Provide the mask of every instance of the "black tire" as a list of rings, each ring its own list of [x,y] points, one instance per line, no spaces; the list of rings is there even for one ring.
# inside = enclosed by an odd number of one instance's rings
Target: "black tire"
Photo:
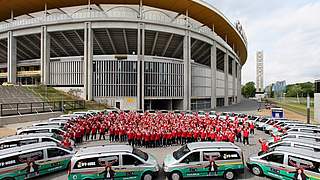
[[[4,180],[15,180],[15,178],[3,178],[5,179],[1,179]]]
[[[141,180],[153,180],[153,176],[151,172],[146,172],[142,175]]]
[[[174,171],[171,173],[170,174],[168,178],[170,180],[182,180],[183,178],[182,174],[180,174],[182,173],[178,171]]]
[[[263,176],[263,171],[261,167],[257,165],[252,165],[252,166],[251,170],[254,175],[259,176]]]
[[[234,179],[236,175],[235,175],[234,171],[230,170],[226,170],[224,174],[224,179],[231,180],[233,180]]]

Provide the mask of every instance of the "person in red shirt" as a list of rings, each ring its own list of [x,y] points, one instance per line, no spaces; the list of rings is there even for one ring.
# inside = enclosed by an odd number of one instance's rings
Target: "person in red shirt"
[[[90,138],[90,135],[91,129],[88,124],[85,129],[85,137],[87,142]]]
[[[100,136],[99,135],[99,140],[103,139],[102,138],[102,136],[105,141],[105,129],[106,129],[105,125],[101,125],[99,130]]]
[[[109,141],[112,142],[114,141],[114,131],[113,127],[110,127],[109,130]]]
[[[95,125],[94,124],[91,130],[91,140],[94,140],[92,139],[96,140],[97,126]]]
[[[69,148],[71,147],[71,140],[70,142],[69,138],[65,138],[63,142],[62,143],[63,146],[68,149]]]
[[[228,138],[229,142],[230,142],[234,143],[235,139],[235,135],[232,131],[230,134],[229,132]]]
[[[272,135],[274,142],[275,143],[279,142],[281,139],[281,137],[280,136],[276,136],[272,134]]]
[[[250,130],[250,134],[254,134],[254,130],[255,128],[253,122],[250,122],[249,125]]]
[[[269,148],[268,143],[265,139],[259,139],[259,143],[261,144],[261,150],[258,154],[259,156],[268,152]]]
[[[244,128],[243,131],[243,144],[246,145],[246,142],[248,146],[249,144],[249,132],[248,128]]]

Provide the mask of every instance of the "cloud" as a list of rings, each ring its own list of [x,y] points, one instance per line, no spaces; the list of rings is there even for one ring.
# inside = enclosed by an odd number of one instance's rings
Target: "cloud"
[[[265,1],[261,0],[244,0],[240,1],[228,0],[222,1],[206,0],[216,7],[229,18],[233,22],[238,19],[242,22],[248,37],[249,45],[249,53],[247,62],[243,68],[242,77],[244,83],[248,81],[255,81],[255,54],[257,50],[263,50],[265,58],[265,85],[280,80],[285,80],[289,83],[308,81],[312,81],[317,78],[320,78],[320,48],[318,48],[320,41],[320,2],[313,0],[284,0],[280,1],[276,0]]]

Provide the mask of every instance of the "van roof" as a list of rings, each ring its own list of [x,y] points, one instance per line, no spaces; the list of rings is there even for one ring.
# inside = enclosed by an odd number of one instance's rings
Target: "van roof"
[[[200,149],[217,148],[227,148],[240,149],[239,147],[230,142],[193,142],[195,143],[191,143],[187,144],[188,148],[191,150]]]
[[[119,152],[127,152],[131,153],[133,151],[133,147],[128,145],[100,145],[102,146],[98,146],[86,147],[82,148],[74,155],[77,157],[94,154],[106,153]]]
[[[288,131],[286,135],[301,135],[299,136],[303,135],[307,136],[320,137],[319,134],[315,133],[302,132],[298,131],[289,131],[289,133]]]
[[[56,143],[52,142],[41,142],[39,143],[29,144],[21,146],[19,146],[7,149],[0,150],[0,156],[1,156],[14,153],[17,152],[21,152],[23,151],[35,149],[45,147],[56,147],[57,145]]]
[[[299,143],[310,144],[318,146],[320,146],[318,142],[314,140],[308,139],[291,138],[287,138],[282,141],[283,142],[295,142]]]
[[[295,154],[299,154],[300,155],[314,158],[319,159],[320,155],[320,152],[317,152],[306,149],[291,147],[286,147],[280,146],[275,148],[276,151],[281,151]]]
[[[18,139],[31,138],[47,137],[49,137],[53,136],[53,133],[31,133],[31,134],[15,135],[5,137],[0,139],[0,142],[3,141]]]
[[[37,129],[35,130],[40,129],[45,129],[52,128],[61,129],[61,126],[53,125],[47,125],[43,126],[31,126],[25,127],[21,129],[18,130],[32,130]]]

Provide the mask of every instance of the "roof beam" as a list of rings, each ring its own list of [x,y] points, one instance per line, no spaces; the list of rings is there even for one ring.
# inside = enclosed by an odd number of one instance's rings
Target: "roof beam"
[[[203,43],[193,54],[192,58],[196,56],[200,51],[201,53],[201,51],[206,45],[206,43]]]
[[[17,40],[21,43],[19,44],[28,51],[31,52],[32,55],[36,57],[39,56],[40,56],[40,55],[28,46],[24,43],[22,42],[20,41],[22,40]]]
[[[107,54],[106,53],[102,46],[100,42],[96,36],[94,32],[93,35],[94,42],[95,40],[98,45],[100,49],[103,53],[103,54]]]
[[[198,41],[199,40],[195,39],[191,46],[191,49],[195,46]]]
[[[29,42],[34,48],[38,48],[40,47],[36,44],[35,43],[34,41],[30,40],[31,39],[27,36],[22,36],[25,40]]]
[[[52,49],[50,45],[50,53],[51,51],[54,55],[55,53],[55,56],[59,56],[59,55],[53,48]],[[39,36],[35,35],[36,39],[38,39],[41,43],[41,38]],[[49,35],[49,37],[50,37],[50,36]]]
[[[78,55],[82,55],[81,54],[74,44],[69,40],[70,39],[66,37],[64,33],[60,31],[60,33],[62,36],[71,46]]]
[[[211,49],[212,48],[207,48],[207,50],[206,50],[200,55],[198,59],[200,59],[201,60],[203,56],[205,56]]]
[[[128,45],[126,32],[124,28],[123,31],[124,40],[126,48],[127,54],[129,54],[129,49]]]
[[[182,49],[183,41],[181,41],[174,52],[173,53],[172,57],[176,57],[176,55],[180,49],[181,47]]]
[[[82,38],[77,30],[74,30],[74,31],[76,35],[83,44],[84,42],[83,36]]]
[[[159,32],[157,31],[155,35],[155,37],[153,43],[151,54],[152,56],[154,54],[155,46],[156,48],[156,43],[158,38]]]
[[[17,47],[17,51],[18,51],[28,58],[31,59],[33,58],[30,56],[30,55],[18,48]],[[8,48],[6,44],[3,44],[2,40],[1,42],[0,40],[0,45],[2,45],[6,50]],[[17,52],[17,57],[19,57],[19,59],[23,59],[24,57],[18,53]]]
[[[165,47],[162,53],[162,57],[165,56],[167,50],[172,40],[174,34],[171,34],[171,35],[168,41],[167,42]]]
[[[171,21],[171,23],[177,19],[181,14],[182,16],[182,13],[178,13]]]
[[[70,52],[69,54],[65,49],[61,44],[61,43],[56,40],[53,36],[51,36],[52,38],[51,37],[52,42],[56,44],[66,55],[70,56]]]
[[[114,54],[117,54],[117,52],[114,44],[112,38],[108,29],[105,29],[105,30],[107,34],[107,36],[109,40],[113,50]]]

